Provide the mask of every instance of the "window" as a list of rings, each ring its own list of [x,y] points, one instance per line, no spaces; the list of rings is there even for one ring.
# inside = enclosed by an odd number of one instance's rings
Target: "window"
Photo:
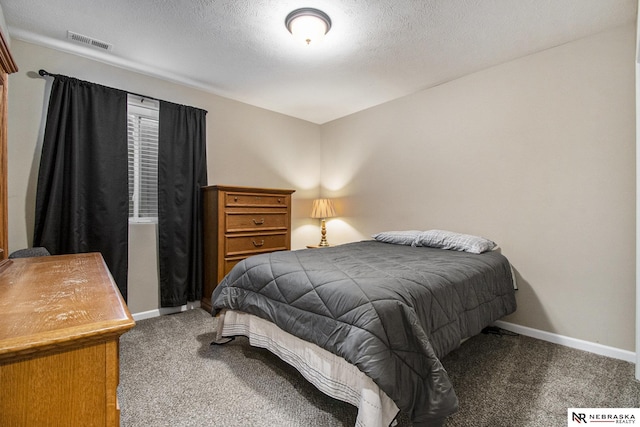
[[[159,113],[159,101],[141,97],[136,95],[128,94],[128,108],[127,112],[128,120],[128,154],[129,198],[129,221],[134,223],[143,222],[157,222],[158,212],[157,207],[158,195],[158,135]]]

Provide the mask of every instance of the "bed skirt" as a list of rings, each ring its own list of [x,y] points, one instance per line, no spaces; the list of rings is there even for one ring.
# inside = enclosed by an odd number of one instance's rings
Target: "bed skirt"
[[[392,424],[399,411],[397,406],[373,381],[356,367],[342,358],[327,351],[314,344],[296,337],[282,330],[272,323],[260,318],[243,312],[231,310],[223,310],[217,317],[217,339],[239,335],[247,336],[252,346],[265,348],[298,370],[305,378],[322,392],[338,400],[352,404],[359,409],[355,425],[357,427],[387,427]]]

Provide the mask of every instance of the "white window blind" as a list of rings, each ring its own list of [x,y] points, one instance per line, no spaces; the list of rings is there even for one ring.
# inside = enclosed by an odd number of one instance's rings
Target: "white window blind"
[[[157,211],[158,191],[157,179],[158,175],[158,141],[159,101],[128,94],[128,164],[129,186],[129,214],[130,222],[156,222],[158,215]]]

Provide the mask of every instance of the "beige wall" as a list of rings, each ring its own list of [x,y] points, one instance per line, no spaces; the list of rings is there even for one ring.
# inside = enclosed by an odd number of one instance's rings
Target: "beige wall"
[[[634,352],[635,282],[635,111],[634,85],[635,27],[629,26],[531,55],[329,123],[322,127],[323,151],[322,180],[324,195],[339,197],[342,207],[341,223],[330,223],[336,233],[342,229],[349,240],[383,230],[440,228],[486,236],[498,242],[516,270],[519,280],[518,311],[505,320],[521,325]]]
[[[36,72],[41,68],[53,73],[63,74],[177,103],[195,106],[207,110],[207,146],[209,183],[294,189],[292,214],[293,220],[292,247],[299,248],[316,241],[317,222],[308,218],[312,199],[318,196],[318,186],[320,175],[320,127],[314,124],[237,102],[201,91],[146,76],[73,55],[16,40],[12,40],[12,53],[20,70],[9,78],[9,137],[8,151],[9,247],[10,251],[29,246],[32,242],[37,175],[48,92],[46,80],[39,77]],[[130,260],[129,307],[133,313],[158,309],[158,300],[155,226],[133,225],[130,237]]]

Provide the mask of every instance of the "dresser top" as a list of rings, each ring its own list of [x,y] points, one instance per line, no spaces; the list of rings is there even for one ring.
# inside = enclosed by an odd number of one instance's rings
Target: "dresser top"
[[[98,341],[124,333],[135,325],[126,305],[116,286],[100,253],[81,254],[13,259],[0,274],[0,360],[19,354],[46,351],[90,341]]]
[[[260,188],[238,186],[216,185],[202,187],[204,191],[218,191],[237,192],[260,193],[286,194],[291,194],[295,192],[295,190],[287,189]]]

